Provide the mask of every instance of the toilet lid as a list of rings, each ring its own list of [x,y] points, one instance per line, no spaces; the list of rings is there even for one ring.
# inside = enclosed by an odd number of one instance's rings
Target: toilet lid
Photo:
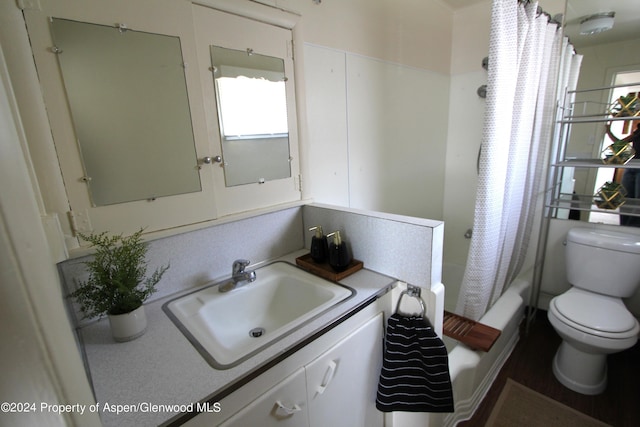
[[[553,302],[558,312],[570,320],[581,326],[598,331],[613,333],[620,333],[628,331],[635,327],[637,321],[626,308],[621,300],[573,288],[569,291],[555,298]]]

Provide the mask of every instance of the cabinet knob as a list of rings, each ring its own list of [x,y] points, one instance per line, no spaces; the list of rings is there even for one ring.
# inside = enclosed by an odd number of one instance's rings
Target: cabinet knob
[[[212,157],[208,156],[203,158],[202,160],[204,164],[210,164],[214,162],[217,163],[221,163],[222,161],[222,159],[220,155],[219,155]]]

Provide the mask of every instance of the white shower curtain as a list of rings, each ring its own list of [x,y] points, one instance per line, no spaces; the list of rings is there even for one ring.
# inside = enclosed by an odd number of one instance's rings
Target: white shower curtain
[[[538,13],[538,2],[523,2],[515,0],[493,0],[489,55],[488,88],[479,172],[473,232],[465,273],[457,305],[456,312],[472,319],[478,320],[500,296],[506,284],[519,272],[526,254],[549,148],[551,144],[555,106],[557,98],[557,72],[561,65],[562,39],[556,23],[549,23],[546,15]]]

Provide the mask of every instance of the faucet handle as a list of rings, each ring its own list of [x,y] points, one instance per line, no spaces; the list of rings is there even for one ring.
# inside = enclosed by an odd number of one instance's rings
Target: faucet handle
[[[233,274],[238,274],[244,272],[246,266],[247,267],[250,263],[250,261],[245,259],[238,259],[233,262],[232,270]]]

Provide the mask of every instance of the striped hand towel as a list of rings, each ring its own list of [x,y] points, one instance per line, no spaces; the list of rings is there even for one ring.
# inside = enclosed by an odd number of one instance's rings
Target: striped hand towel
[[[380,376],[376,401],[376,407],[383,412],[399,411],[416,412],[454,412],[452,388],[449,371],[447,350],[442,340],[438,337],[428,319],[421,317],[407,317],[394,313],[388,320],[385,341],[383,364]]]

